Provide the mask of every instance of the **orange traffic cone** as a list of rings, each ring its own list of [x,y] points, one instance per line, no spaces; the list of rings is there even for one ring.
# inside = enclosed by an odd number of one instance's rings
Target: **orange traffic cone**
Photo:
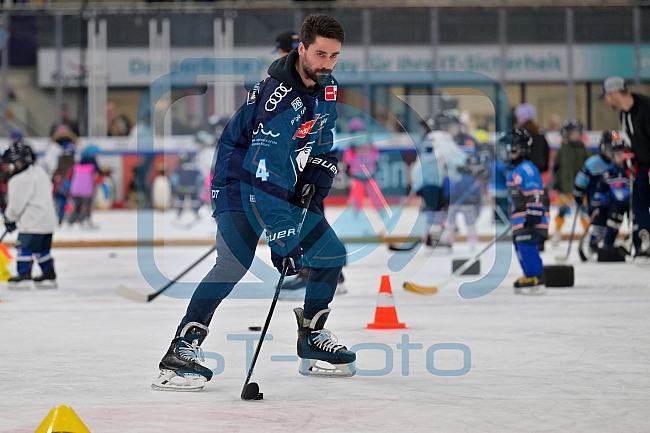
[[[406,328],[406,324],[398,322],[397,314],[392,293],[389,276],[387,275],[382,276],[375,315],[374,322],[367,325],[367,329],[402,329]]]

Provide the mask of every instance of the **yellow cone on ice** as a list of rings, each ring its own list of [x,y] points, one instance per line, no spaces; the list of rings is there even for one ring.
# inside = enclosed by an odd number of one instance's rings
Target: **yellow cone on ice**
[[[54,407],[36,430],[35,433],[56,433],[60,432],[73,433],[90,433],[89,429],[88,429],[71,407],[63,405],[58,407]]]
[[[13,258],[8,250],[4,244],[0,243],[0,281],[8,281],[11,275],[8,268]]]

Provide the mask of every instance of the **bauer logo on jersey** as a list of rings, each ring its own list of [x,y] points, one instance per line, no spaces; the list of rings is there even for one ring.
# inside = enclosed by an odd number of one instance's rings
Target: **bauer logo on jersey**
[[[337,89],[337,85],[331,85],[325,87],[325,100],[328,101],[336,101],[337,99],[337,94],[338,90]]]
[[[300,126],[292,138],[294,139],[299,138],[305,138],[311,131],[319,116],[319,114],[316,114],[316,118],[300,125]]]

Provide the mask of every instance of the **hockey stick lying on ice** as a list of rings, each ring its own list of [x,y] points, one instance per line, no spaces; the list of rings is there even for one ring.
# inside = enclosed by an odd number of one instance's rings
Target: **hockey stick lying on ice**
[[[284,279],[288,270],[289,264],[285,258],[282,270],[267,317],[260,336],[254,355],[247,373],[247,376],[240,396],[242,400],[250,401],[251,400],[259,400],[263,399],[263,393],[259,393],[259,385],[255,382],[250,382],[251,377],[263,343],[268,330],[273,313],[277,304]],[[299,238],[302,227],[304,223],[311,200],[315,192],[315,186],[309,185],[303,196],[303,203],[304,205],[301,216],[301,221],[296,230],[296,236]]]
[[[143,293],[121,284],[117,288],[117,293],[125,298],[144,303],[150,302],[170,287],[186,274],[194,268],[207,257],[215,252],[216,245],[212,245],[209,250],[178,275],[158,290],[149,294]]]
[[[450,277],[438,286],[425,286],[407,282],[405,282],[403,286],[405,290],[415,292],[422,294],[434,294],[438,292],[439,288],[445,286],[455,278],[461,275],[475,263],[479,260],[480,256],[484,254],[489,248],[508,234],[511,229],[510,223],[503,231],[490,241],[476,254],[465,262],[464,264],[454,271]]]

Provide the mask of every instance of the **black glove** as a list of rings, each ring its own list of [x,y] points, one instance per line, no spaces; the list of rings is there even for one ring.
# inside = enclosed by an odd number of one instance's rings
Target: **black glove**
[[[290,276],[298,274],[302,266],[303,251],[298,241],[295,224],[291,222],[278,224],[274,227],[269,229],[266,234],[268,243],[271,248],[271,259],[274,266],[280,272],[284,271],[285,260],[288,266],[285,276]]]
[[[291,276],[296,275],[300,272],[302,265],[303,252],[301,247],[298,244],[294,249],[289,252],[286,256],[282,256],[278,253],[271,249],[271,259],[274,266],[281,274],[284,269],[285,260],[288,265],[287,269],[286,276]]]
[[[10,220],[5,220],[5,224],[6,230],[9,234],[10,233],[16,230],[17,227],[15,222],[9,221]]]
[[[310,157],[305,167],[297,181],[295,187],[295,195],[302,197],[307,186],[311,184],[316,188],[312,201],[316,204],[320,204],[328,196],[332,186],[333,179],[338,172],[336,165],[336,158],[332,156],[331,158],[323,157]]]
[[[526,217],[524,225],[524,228],[534,228],[538,225],[542,223],[542,218],[544,214],[544,211],[540,209],[533,209],[529,208],[526,212]]]

